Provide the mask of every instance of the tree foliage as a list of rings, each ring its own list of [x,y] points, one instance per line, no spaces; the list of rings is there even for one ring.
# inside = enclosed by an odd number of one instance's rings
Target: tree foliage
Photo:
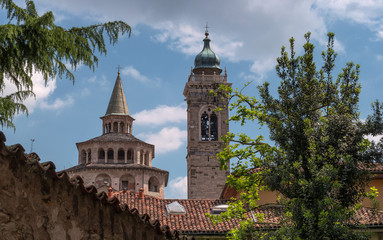
[[[358,104],[361,87],[359,81],[359,66],[349,61],[336,78],[333,77],[336,55],[334,48],[334,33],[328,33],[327,49],[322,52],[323,66],[318,69],[314,60],[314,46],[310,41],[310,32],[305,36],[304,53],[300,56],[296,56],[293,37],[290,41],[290,52],[282,47],[281,56],[277,58],[276,72],[281,81],[276,99],[270,92],[268,81],[258,87],[260,99],[248,96],[243,91],[222,86],[221,89],[231,101],[230,108],[236,112],[230,119],[243,125],[256,120],[260,125],[268,127],[272,144],[266,143],[261,135],[253,138],[243,133],[239,134],[228,133],[223,139],[226,144],[225,150],[218,154],[222,167],[227,168],[226,161],[235,157],[238,161],[232,167],[232,174],[228,179],[228,184],[240,191],[240,198],[229,205],[229,211],[217,218],[224,219],[235,217],[242,220],[241,226],[230,233],[233,239],[258,238],[263,237],[267,239],[366,239],[366,235],[352,228],[360,225],[353,217],[363,198],[370,194],[365,191],[370,179],[369,172],[365,169],[382,159],[382,143],[374,144],[364,138],[367,134],[377,135],[382,134],[382,105],[378,101],[373,104],[373,114],[363,121],[359,118]],[[254,223],[247,213],[257,207],[260,188],[278,192],[283,196],[280,200],[283,210],[280,230],[268,232],[257,232],[254,228]],[[259,222],[263,216],[256,216]]]
[[[38,72],[42,73],[45,82],[50,78],[58,76],[68,78],[74,82],[75,79],[73,73],[66,67],[70,65],[74,69],[81,64],[87,66],[93,70],[97,65],[98,62],[97,53],[103,54],[107,53],[105,37],[109,38],[109,43],[114,45],[118,40],[119,35],[126,34],[130,36],[131,30],[130,26],[121,21],[110,22],[83,27],[74,27],[67,29],[54,24],[55,19],[53,13],[49,11],[39,16],[35,8],[33,1],[27,0],[25,8],[18,7],[12,0],[0,0],[1,8],[6,10],[9,22],[0,26],[0,91],[3,93],[5,86],[5,78],[17,87],[17,92],[7,96],[0,97],[0,126],[16,128],[12,121],[16,113],[28,113],[27,109],[22,103],[27,97],[34,96],[33,89],[33,84],[31,77],[34,72]]]

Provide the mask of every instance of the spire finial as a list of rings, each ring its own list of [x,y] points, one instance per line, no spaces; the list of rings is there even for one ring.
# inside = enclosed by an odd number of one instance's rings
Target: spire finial
[[[120,68],[121,68],[119,64],[117,68],[118,72],[118,75],[120,75]]]
[[[208,22],[206,22],[205,31],[205,35],[207,39],[209,34],[208,31]]]

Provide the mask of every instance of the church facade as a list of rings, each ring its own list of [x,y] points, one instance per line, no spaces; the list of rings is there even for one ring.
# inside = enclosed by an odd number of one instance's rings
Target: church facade
[[[143,190],[144,194],[160,198],[164,198],[164,189],[167,185],[169,173],[164,170],[156,168],[152,166],[152,161],[155,156],[155,146],[145,142],[137,138],[133,135],[133,124],[134,118],[130,116],[119,71],[106,113],[101,117],[102,121],[102,135],[76,144],[79,153],[78,160],[78,165],[65,170],[71,177],[78,175],[82,177],[85,186],[89,185],[93,185],[100,191],[107,192],[110,187],[114,191],[127,190],[137,192]]]

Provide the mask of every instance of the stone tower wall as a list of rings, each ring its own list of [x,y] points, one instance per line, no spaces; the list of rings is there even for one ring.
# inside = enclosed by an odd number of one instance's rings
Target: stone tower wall
[[[229,131],[228,118],[228,101],[220,96],[214,96],[209,92],[216,90],[220,84],[231,85],[226,82],[226,76],[218,75],[197,75],[192,74],[186,84],[184,92],[188,107],[187,117],[188,121],[187,125],[188,131],[187,159],[188,199],[217,199],[219,198],[225,184],[228,171],[220,170],[218,161],[215,155],[222,150],[222,141],[203,141],[201,138],[201,116],[203,112],[212,113],[216,113],[218,120],[218,139]],[[221,111],[214,111],[217,107],[221,108]]]

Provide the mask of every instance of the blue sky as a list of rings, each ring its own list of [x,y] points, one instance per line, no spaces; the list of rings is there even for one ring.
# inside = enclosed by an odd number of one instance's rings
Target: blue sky
[[[136,137],[156,145],[156,155],[152,165],[171,172],[165,198],[186,198],[186,106],[182,93],[196,54],[202,50],[205,25],[208,21],[212,49],[221,57],[221,68],[227,68],[228,80],[239,89],[246,81],[253,81],[247,92],[257,96],[255,87],[267,80],[275,90],[279,83],[274,68],[282,45],[288,45],[288,39],[294,36],[298,53],[302,51],[303,35],[308,31],[312,32],[312,39],[316,45],[317,67],[320,67],[320,53],[325,47],[327,31],[334,32],[336,37],[337,63],[338,71],[349,60],[361,65],[362,92],[360,98],[361,117],[365,118],[370,111],[370,102],[380,98],[383,91],[383,1],[331,0],[237,1],[223,0],[201,1],[182,1],[162,0],[133,1],[69,0],[63,1],[37,0],[36,6],[40,14],[51,9],[56,17],[56,23],[65,27],[89,25],[107,21],[123,20],[132,26],[132,37],[122,37],[117,45],[108,47],[108,56],[100,56],[99,66],[94,72],[81,65],[75,73],[75,84],[66,79],[51,79],[45,87],[38,72],[33,76],[36,99],[28,99],[26,103],[30,111],[30,116],[20,115],[15,118],[16,132],[11,129],[3,129],[8,145],[21,143],[28,153],[31,148],[31,139],[35,139],[32,149],[45,161],[54,161],[58,171],[76,165],[78,161],[78,154],[75,144],[103,134],[100,117],[105,114],[117,72],[117,66],[121,65],[121,75],[130,112],[135,119],[133,132]],[[267,134],[266,130],[259,130],[256,125],[249,125],[245,129],[231,124],[231,132],[245,131],[252,134]],[[1,24],[5,23],[3,17],[5,12],[1,11]],[[13,91],[8,87],[3,94]]]

